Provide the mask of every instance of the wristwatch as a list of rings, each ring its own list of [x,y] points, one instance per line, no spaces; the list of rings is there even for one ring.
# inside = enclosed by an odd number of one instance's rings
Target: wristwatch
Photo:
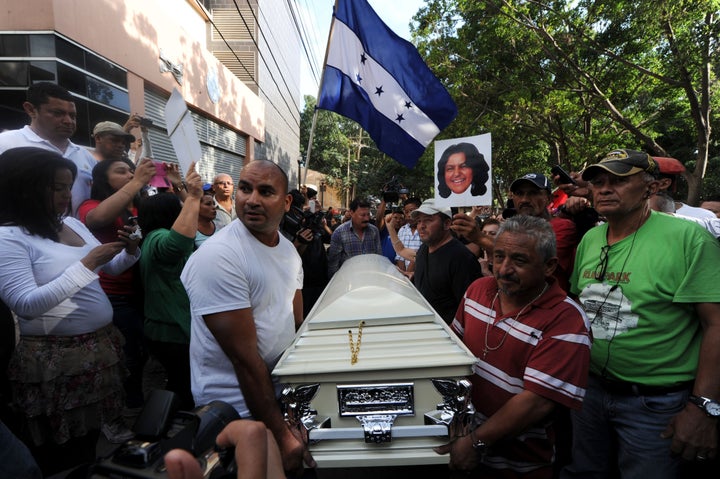
[[[486,443],[480,439],[474,439],[473,435],[474,429],[470,434],[470,438],[472,442],[472,446],[475,451],[479,454],[482,455],[486,452],[487,448],[488,447]]]
[[[689,395],[689,401],[697,406],[706,413],[707,416],[711,417],[716,418],[720,417],[720,403],[712,399],[703,396]]]
[[[187,185],[183,182],[182,182],[174,188],[178,191],[182,191],[187,189],[186,186]]]

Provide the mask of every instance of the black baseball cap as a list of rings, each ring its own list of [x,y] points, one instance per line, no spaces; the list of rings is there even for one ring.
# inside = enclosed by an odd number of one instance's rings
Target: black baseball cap
[[[542,174],[538,173],[529,173],[514,180],[510,186],[510,191],[513,192],[523,183],[530,183],[539,189],[543,189],[551,192],[552,188],[550,183],[547,178],[547,177]]]
[[[646,172],[657,176],[659,170],[657,164],[650,155],[644,152],[626,149],[618,149],[610,152],[601,160],[597,163],[589,166],[582,171],[582,180],[590,180],[600,172],[606,171],[616,176],[630,176],[642,172]]]

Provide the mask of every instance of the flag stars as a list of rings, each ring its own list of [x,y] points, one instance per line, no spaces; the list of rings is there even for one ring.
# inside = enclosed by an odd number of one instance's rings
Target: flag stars
[[[362,78],[358,72],[356,75],[356,79],[357,83],[361,83],[362,82]]]
[[[412,108],[412,103],[410,101],[406,101],[404,104],[405,108],[408,109]]]
[[[363,65],[366,63],[367,58],[365,53],[364,51],[361,55],[360,60]]]
[[[376,87],[375,95],[381,96],[384,92],[382,85],[378,87]]]
[[[406,119],[404,119],[403,114],[398,114],[395,120],[396,121],[399,123]]]

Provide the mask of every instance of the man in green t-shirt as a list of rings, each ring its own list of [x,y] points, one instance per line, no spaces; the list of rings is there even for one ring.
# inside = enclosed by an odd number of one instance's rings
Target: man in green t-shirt
[[[720,264],[720,245],[708,232],[696,224],[649,210],[648,198],[658,190],[657,165],[648,154],[631,150],[616,150],[583,171],[582,178],[590,182],[594,207],[608,222],[587,232],[579,244],[571,284],[571,292],[578,296],[591,322],[594,339],[588,388],[582,410],[573,414],[573,463],[562,471],[562,477],[610,477],[613,470],[620,469],[623,477],[676,478],[683,459],[701,461],[715,457],[717,449],[720,390],[720,291],[716,286],[718,268]]]

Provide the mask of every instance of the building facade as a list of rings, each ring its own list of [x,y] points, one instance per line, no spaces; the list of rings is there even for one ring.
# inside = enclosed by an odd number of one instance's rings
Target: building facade
[[[107,120],[123,124],[131,113],[137,113],[154,121],[149,133],[154,155],[157,160],[177,161],[166,130],[164,115],[165,102],[175,88],[181,93],[192,115],[201,145],[202,157],[198,168],[206,181],[219,172],[228,173],[236,180],[244,163],[258,157],[270,159],[281,165],[292,178],[296,174],[299,151],[299,126],[292,121],[292,108],[282,113],[274,105],[299,102],[299,55],[273,50],[288,43],[289,52],[298,47],[275,31],[285,28],[281,9],[263,13],[263,4],[276,5],[272,0],[250,3],[255,7],[249,17],[255,24],[254,39],[262,39],[261,29],[268,38],[249,54],[255,77],[249,81],[226,66],[222,54],[215,55],[213,38],[219,36],[215,28],[215,1],[161,0],[0,0],[4,15],[0,17],[0,129],[16,129],[29,122],[22,108],[26,88],[36,81],[52,81],[64,86],[75,96],[78,110],[78,130],[72,141],[92,148],[91,130],[97,122]],[[276,76],[284,78],[290,88],[265,88],[264,83]],[[277,72],[260,61],[271,57],[292,58],[296,61],[279,62]],[[219,7],[235,10],[235,20],[225,23],[245,26],[234,5],[247,2],[231,2]],[[283,101],[274,95],[288,96]],[[280,122],[274,115],[284,116]],[[284,68],[298,70],[286,72]]]

